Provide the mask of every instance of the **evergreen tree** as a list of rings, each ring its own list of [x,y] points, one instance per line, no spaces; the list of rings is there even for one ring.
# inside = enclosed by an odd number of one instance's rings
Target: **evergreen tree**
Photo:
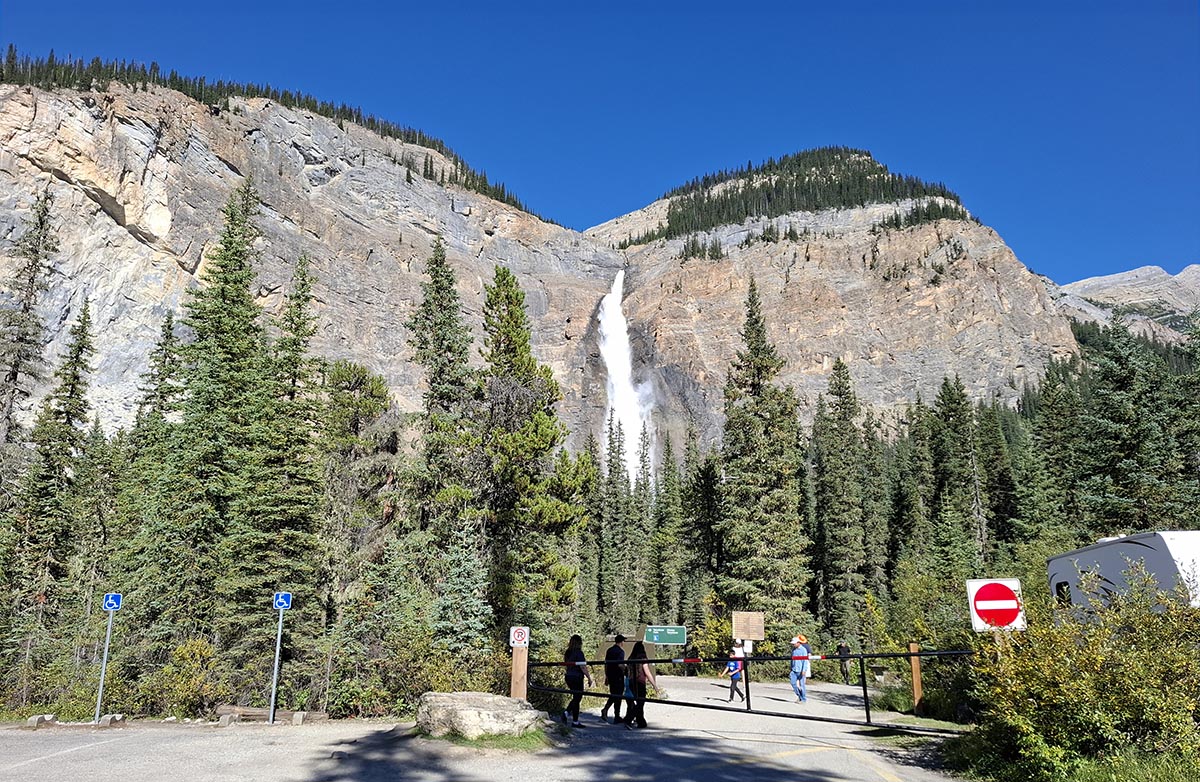
[[[602,507],[599,519],[599,575],[598,584],[601,613],[605,620],[605,630],[623,633],[638,621],[636,597],[628,576],[631,544],[632,493],[624,461],[625,445],[623,428],[614,412],[610,411],[607,428],[605,457],[601,491]]]
[[[816,517],[819,545],[816,558],[823,588],[818,610],[823,624],[833,638],[860,637],[859,619],[867,590],[863,573],[866,566],[863,495],[864,491],[865,458],[861,435],[856,423],[859,407],[846,364],[839,359],[834,364],[828,389],[829,404],[814,421],[813,436],[814,466],[816,473]]]
[[[468,364],[472,336],[462,319],[454,275],[446,260],[444,245],[438,237],[426,267],[428,281],[422,283],[423,300],[408,323],[415,360],[424,368],[427,386],[423,399],[421,454],[424,460],[417,481],[417,505],[421,526],[433,529],[441,571],[438,578],[435,629],[447,648],[456,655],[475,655],[488,652],[486,641],[492,624],[492,610],[487,601],[487,572],[478,566],[487,548],[483,516],[476,506],[476,496],[470,485],[467,467],[476,438],[472,425],[478,385]]]
[[[651,560],[655,567],[657,586],[657,621],[673,624],[684,622],[682,601],[683,581],[695,576],[687,571],[689,565],[687,551],[689,543],[684,537],[684,520],[682,479],[670,436],[665,441],[658,481],[655,490],[655,529]]]
[[[237,479],[243,486],[231,499],[225,533],[216,545],[216,559],[222,575],[217,584],[219,602],[214,620],[222,654],[232,665],[238,692],[264,687],[270,679],[269,662],[258,651],[269,646],[275,630],[272,614],[266,608],[274,591],[292,592],[293,604],[287,625],[284,660],[294,660],[312,646],[319,624],[317,533],[323,494],[320,465],[314,442],[318,425],[319,366],[308,351],[316,326],[311,310],[315,280],[306,256],[299,259],[278,325],[279,337],[262,358],[261,382],[249,392],[244,449]],[[295,666],[288,666],[289,677],[300,670]]]
[[[798,511],[800,502],[797,400],[791,389],[778,386],[774,382],[784,363],[769,340],[756,286],[752,279],[746,302],[746,318],[742,332],[743,348],[738,351],[725,386],[725,417],[723,455],[726,513],[721,530],[725,560],[717,578],[718,592],[731,610],[765,610],[769,627],[777,628],[781,638],[802,614],[809,576],[808,541],[801,531]]]
[[[888,596],[888,571],[890,556],[890,536],[888,526],[890,491],[894,481],[892,467],[879,420],[868,412],[863,428],[864,451],[863,474],[863,527],[864,561],[863,573],[865,590],[878,601],[885,601]]]
[[[725,514],[725,504],[722,486],[722,471],[719,457],[716,453],[701,454],[695,429],[689,427],[685,451],[685,480],[683,488],[683,500],[685,523],[685,539],[691,541],[691,551],[682,588],[683,621],[694,628],[704,619],[706,602],[716,586],[716,574],[722,571],[725,559],[723,530]]]
[[[9,287],[12,291],[14,301],[0,309],[0,367],[3,379],[0,389],[0,446],[13,441],[16,423],[14,419],[18,404],[30,395],[32,381],[40,380],[43,363],[42,352],[46,340],[44,323],[37,311],[40,294],[48,290],[49,261],[58,250],[58,240],[51,222],[52,195],[47,187],[35,201],[30,215],[25,221],[25,230],[15,244],[15,255],[20,259]],[[10,59],[16,55],[10,45]]]
[[[257,196],[249,181],[232,193],[223,211],[225,220],[220,238],[203,271],[202,286],[192,291],[184,305],[184,323],[193,333],[192,341],[181,348],[183,389],[167,459],[158,476],[160,482],[147,488],[160,495],[152,516],[144,519],[124,556],[129,599],[133,642],[143,660],[165,662],[176,645],[196,636],[212,636],[218,583],[241,575],[223,569],[237,566],[217,553],[238,509],[245,507],[254,491],[246,482],[245,470],[253,454],[257,425],[264,419],[262,390],[270,375],[258,305],[253,297]],[[263,606],[260,617],[270,624],[269,594],[256,595],[253,602]]]
[[[978,465],[976,442],[977,434],[973,410],[961,380],[956,376],[953,380],[945,378],[939,391],[934,410],[933,448],[935,476],[935,514],[934,541],[940,571],[955,582],[981,572],[989,540],[983,475]]]
[[[558,557],[563,537],[583,516],[582,498],[573,496],[574,465],[554,457],[565,433],[553,410],[561,393],[548,368],[533,357],[523,291],[511,271],[497,265],[493,282],[485,286],[483,358],[485,362],[481,444],[489,468],[481,494],[491,563],[491,603],[499,629],[526,622],[532,626],[536,641],[549,642],[549,630],[571,602],[575,591],[574,574]]]
[[[67,589],[69,564],[79,540],[69,498],[84,440],[89,407],[87,399],[90,358],[94,351],[89,307],[86,301],[70,331],[67,349],[55,376],[55,386],[44,399],[31,436],[35,451],[32,464],[22,479],[17,502],[9,517],[14,545],[10,567],[14,664],[7,669],[16,680],[11,690],[21,706],[28,705],[35,685],[34,678],[46,665],[57,616],[63,611],[62,594]]]

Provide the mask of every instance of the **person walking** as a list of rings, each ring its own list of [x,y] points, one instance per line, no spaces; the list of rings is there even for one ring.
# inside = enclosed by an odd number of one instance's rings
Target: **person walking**
[[[849,686],[850,680],[850,663],[849,656],[851,652],[850,648],[846,640],[842,640],[836,648],[836,653],[840,660],[840,670],[845,684]]]
[[[602,721],[608,723],[608,711],[611,706],[613,710],[613,725],[621,722],[621,706],[624,700],[625,682],[625,653],[621,644],[625,641],[625,637],[619,633],[615,636],[613,645],[605,652],[605,676],[609,697],[601,711]]]
[[[746,699],[738,686],[738,684],[741,679],[744,666],[743,658],[736,655],[735,650],[731,649],[726,667],[720,672],[719,676],[723,676],[727,674],[730,676],[730,686],[728,702],[732,703],[735,692],[743,703]]]
[[[564,665],[566,666],[564,675],[568,689],[572,691],[573,696],[562,716],[564,724],[570,718],[574,727],[584,727],[580,721],[580,706],[583,695],[585,676],[589,686],[593,685],[589,667],[585,663],[586,657],[582,649],[582,637],[577,634],[571,636],[563,656]]]
[[[637,641],[631,651],[626,667],[633,699],[625,719],[625,725],[627,729],[647,727],[644,712],[648,686],[657,686],[655,676],[650,664],[646,662],[647,658],[643,642]]]
[[[792,659],[789,677],[791,684],[799,702],[803,703],[807,701],[806,680],[810,673],[810,651],[807,645],[807,638],[802,634],[792,638]]]

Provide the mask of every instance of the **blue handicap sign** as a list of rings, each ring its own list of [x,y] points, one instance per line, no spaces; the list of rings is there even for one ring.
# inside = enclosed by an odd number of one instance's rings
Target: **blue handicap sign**
[[[275,592],[273,600],[273,607],[277,610],[281,610],[290,609],[292,600],[292,594],[289,592]]]
[[[102,606],[102,610],[109,611],[115,611],[120,609],[122,604],[122,593],[106,593],[103,598]]]

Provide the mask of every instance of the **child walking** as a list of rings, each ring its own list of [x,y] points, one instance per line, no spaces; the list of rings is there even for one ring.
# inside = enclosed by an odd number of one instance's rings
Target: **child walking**
[[[732,702],[735,692],[743,703],[746,700],[738,685],[743,675],[744,665],[743,659],[737,655],[737,649],[731,649],[725,669],[720,672],[719,676],[729,675],[730,679],[730,687],[729,691],[728,702]]]

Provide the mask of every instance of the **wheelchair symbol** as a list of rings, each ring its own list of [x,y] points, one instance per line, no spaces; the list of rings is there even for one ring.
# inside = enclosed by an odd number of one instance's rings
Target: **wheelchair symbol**
[[[122,604],[122,594],[118,593],[105,593],[102,604],[102,610],[109,611],[116,611],[120,609]]]
[[[274,593],[273,606],[276,610],[283,610],[290,609],[292,600],[292,594],[289,592],[279,592]]]

